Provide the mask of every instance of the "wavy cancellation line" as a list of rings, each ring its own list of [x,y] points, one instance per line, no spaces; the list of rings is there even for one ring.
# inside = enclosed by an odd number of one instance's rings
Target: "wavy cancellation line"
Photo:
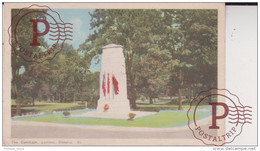
[[[229,114],[227,115],[234,116],[239,116],[237,115],[242,116],[252,116],[252,114]]]
[[[251,112],[252,114],[252,112],[251,108],[253,107],[248,106],[240,107],[242,106],[231,107],[233,106],[228,106],[230,110],[229,109],[229,114],[227,115],[234,116],[252,116]]]
[[[50,29],[63,29],[63,30],[68,28],[69,29],[74,29],[71,27],[62,27],[56,26],[58,27],[51,27],[50,25]]]
[[[60,39],[62,38],[57,39],[59,38],[54,39],[52,38],[48,38],[51,40],[55,41],[60,40],[64,41],[65,40],[72,40],[70,41],[74,40],[70,38]]]
[[[54,24],[56,23],[48,23],[51,25],[58,25],[56,24],[64,25],[68,25],[66,24],[70,25],[74,25],[71,23],[63,23],[65,24],[60,23]]]
[[[49,32],[54,33],[60,32],[61,33],[67,33],[65,32],[73,33],[73,32],[68,30],[64,31],[60,31],[58,30],[54,31],[50,30]]]
[[[72,42],[72,39],[67,37],[73,37],[73,35],[68,33],[74,33],[72,32],[73,26],[72,28],[73,24],[71,23],[48,23],[51,25],[50,28],[49,32],[54,33],[49,35],[51,38],[48,39],[51,40],[55,41],[60,40],[64,41],[67,40],[71,40]],[[62,38],[58,38],[58,36],[60,37],[64,37]]]
[[[228,123],[235,124],[239,123],[242,124],[249,123],[247,124],[251,124],[253,123],[248,121],[242,122],[234,122],[228,121]]]
[[[252,116],[251,111],[252,113],[251,108],[253,107],[247,106],[242,107],[240,106],[235,106],[237,107],[228,106],[230,107],[228,108],[232,110],[230,110],[228,115],[232,117],[228,117],[229,120],[228,123],[235,124],[246,124],[244,123],[252,124],[251,120],[253,119],[249,117],[251,117]]]
[[[229,112],[253,112],[250,110],[242,110],[244,111],[238,110],[229,110]]]
[[[253,120],[251,118],[247,118],[243,119],[244,118],[240,119],[241,118],[237,119],[234,119],[230,118],[228,119],[232,119],[228,121],[229,123],[234,124],[240,123],[241,124],[247,123],[252,124],[251,120]]]
[[[243,106],[245,107],[237,106],[235,107],[231,106],[227,106],[230,108],[253,108],[250,106]]]
[[[242,120],[248,120],[246,119],[251,120],[253,119],[251,118],[246,117],[244,118],[233,118],[229,117],[229,119],[234,120],[239,120],[237,119]]]
[[[61,23],[49,23],[49,25],[54,26],[58,26],[56,25],[61,26],[73,26],[73,24],[71,23],[63,23],[65,24]]]
[[[58,37],[56,36],[64,37],[68,36],[69,37],[73,37],[73,35],[69,34],[64,35],[60,34],[55,34],[57,35],[50,34],[51,37]]]

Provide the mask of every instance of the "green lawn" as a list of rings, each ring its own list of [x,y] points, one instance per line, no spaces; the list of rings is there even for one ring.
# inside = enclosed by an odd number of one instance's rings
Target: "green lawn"
[[[16,105],[15,99],[12,99],[11,104],[12,105]]]
[[[178,105],[174,105],[164,104],[137,104],[137,107],[147,107],[151,108],[162,107],[177,108],[178,108]],[[189,105],[184,105],[182,106],[184,109],[188,109],[189,107]]]
[[[51,113],[53,110],[64,109],[69,109],[73,107],[77,107],[82,105],[77,104],[80,102],[64,103],[59,103],[55,102],[51,103],[45,102],[37,102],[36,100],[35,105],[36,106],[22,106],[21,109],[26,110],[37,110],[39,112],[45,112],[43,113],[47,114]],[[16,105],[15,100],[12,100],[12,105]]]
[[[126,118],[125,120],[121,119],[105,119],[97,118],[71,117],[66,117],[61,113],[50,114],[53,110],[62,109],[69,109],[73,107],[78,107],[80,102],[68,103],[55,103],[39,102],[35,102],[35,106],[23,106],[22,109],[25,110],[36,110],[40,112],[44,112],[44,115],[39,115],[19,117],[12,118],[14,119],[12,120],[23,121],[47,122],[52,123],[75,124],[86,125],[108,125],[112,126],[135,127],[151,127],[156,128],[171,127],[175,127],[182,126],[187,124],[187,112],[186,112],[190,105],[183,105],[184,111],[176,111],[179,105],[157,104],[140,104],[142,103],[137,104],[138,109],[147,111],[152,110],[150,111],[159,110],[157,111],[164,110],[176,110],[174,111],[168,111],[158,112],[157,114],[149,116],[134,119],[133,121],[128,121]],[[209,114],[201,112],[195,115],[197,119],[206,117]],[[85,112],[84,110],[77,110],[69,112],[73,115]],[[15,100],[12,100],[12,104],[15,105]],[[202,108],[207,106],[205,104]]]
[[[53,113],[51,112],[54,110],[55,110],[64,109],[62,110],[83,106],[78,104],[80,102],[64,103],[60,103],[54,102],[50,103],[46,102],[40,102],[36,101],[34,106],[29,105],[20,107],[23,110],[34,110],[38,112],[42,112],[45,114]],[[153,111],[158,112],[161,110],[178,110],[178,105],[168,104],[162,104],[162,102],[159,102],[161,104],[157,104],[158,102],[156,104],[137,103],[137,110],[142,111]],[[190,105],[183,105],[183,110],[188,110],[189,106]],[[12,105],[16,105],[15,101],[16,100],[12,99]],[[198,107],[201,108],[206,107],[206,105],[202,106]]]
[[[143,104],[139,103],[138,105],[137,103],[137,107],[138,109],[136,110],[147,111],[157,111],[157,112],[161,110],[178,110],[178,105],[170,104]],[[187,111],[189,109],[190,105],[182,105],[184,111],[185,110]],[[204,108],[208,106],[209,105],[202,105],[198,106],[198,108]]]
[[[60,109],[64,109],[72,107],[79,106],[77,103],[43,103],[45,104],[38,103],[40,104],[36,103],[35,106],[26,107],[22,107],[22,109],[30,109],[34,110],[32,109],[39,110],[41,112],[45,112],[43,113],[48,114],[50,113],[54,110]]]
[[[108,125],[113,126],[134,127],[150,127],[155,128],[172,127],[176,127],[186,125],[188,121],[187,120],[187,113],[185,112],[159,112],[158,114],[144,117],[138,118],[132,121],[125,120],[121,119],[105,119],[97,118],[69,117],[65,117],[61,114],[46,115],[42,115],[29,117],[24,117],[14,118],[14,120],[23,121],[47,122],[52,123],[76,124],[85,125]],[[195,115],[197,119],[202,118],[207,116],[207,113],[199,113]],[[74,114],[77,112],[73,111],[70,113]]]

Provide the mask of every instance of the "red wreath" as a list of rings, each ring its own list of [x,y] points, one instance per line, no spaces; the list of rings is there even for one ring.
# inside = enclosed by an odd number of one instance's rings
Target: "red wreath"
[[[107,111],[109,109],[109,105],[107,104],[105,104],[104,107],[104,111]]]

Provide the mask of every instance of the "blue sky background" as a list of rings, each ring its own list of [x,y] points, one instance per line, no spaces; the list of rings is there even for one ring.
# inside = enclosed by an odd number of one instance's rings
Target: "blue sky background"
[[[89,14],[89,12],[94,12],[94,9],[52,9],[57,12],[58,12],[61,18],[64,23],[72,23],[73,25],[73,35],[72,40],[66,40],[66,43],[71,44],[75,48],[73,49],[78,49],[80,44],[84,43],[84,42],[88,37],[89,35],[93,33],[93,30],[90,30],[90,23],[91,17]],[[91,65],[90,70],[93,72],[102,70],[101,69],[101,63],[96,64],[96,60],[93,59],[91,62]],[[40,23],[38,23],[38,28],[40,31],[44,31],[46,29],[45,28],[44,24]],[[50,41],[49,38],[51,38],[47,35],[43,38],[49,43],[53,43],[53,41]],[[53,21],[51,18],[47,16],[47,21],[53,23]],[[59,19],[54,18],[57,20]]]
[[[65,42],[71,44],[72,44],[75,49],[79,48],[79,45],[82,44],[89,35],[89,34],[93,33],[93,30],[90,30],[90,22],[91,16],[90,18],[89,12],[93,12],[95,10],[87,9],[55,9],[60,15],[64,23],[72,23],[73,25],[73,40],[71,41],[69,40]]]

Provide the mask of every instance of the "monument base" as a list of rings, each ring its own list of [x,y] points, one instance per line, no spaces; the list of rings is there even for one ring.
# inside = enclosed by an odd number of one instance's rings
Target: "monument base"
[[[105,100],[99,99],[98,102],[97,110],[93,111],[89,111],[81,114],[79,115],[73,115],[71,116],[77,117],[96,118],[101,118],[118,119],[122,119],[126,120],[129,119],[129,113],[135,113],[136,115],[134,119],[137,118],[146,116],[151,115],[157,114],[157,112],[153,112],[137,111],[131,111],[130,108],[129,101],[128,99],[116,100]]]
[[[112,100],[105,100],[99,99],[98,101],[97,110],[98,112],[102,112],[113,113],[120,114],[126,112],[124,113],[128,113],[130,112],[130,108],[129,101],[128,99]]]

